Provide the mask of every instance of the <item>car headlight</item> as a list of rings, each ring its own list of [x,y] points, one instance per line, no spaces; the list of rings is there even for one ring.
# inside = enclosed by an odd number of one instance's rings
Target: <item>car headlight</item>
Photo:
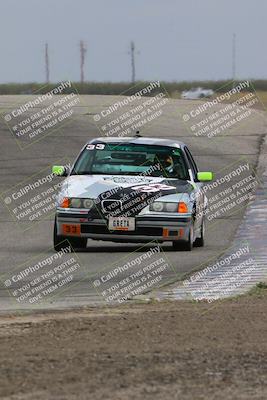
[[[164,209],[164,203],[162,202],[155,202],[150,205],[150,209],[151,211],[162,212]]]
[[[70,207],[73,208],[81,208],[82,203],[81,199],[77,198],[74,198],[70,199]]]
[[[157,201],[153,203],[152,203],[149,208],[150,211],[159,212],[179,213],[186,213],[188,212],[188,208],[186,204],[187,203],[181,202],[177,203],[169,202],[161,202]]]
[[[63,208],[81,208],[90,209],[93,207],[94,203],[95,202],[91,199],[73,198],[62,198],[64,199],[60,202],[59,206]]]
[[[166,203],[165,208],[167,213],[168,212],[173,212],[171,213],[177,212],[178,206],[177,208],[177,203]]]
[[[91,199],[85,199],[84,198],[83,203],[84,208],[89,209],[91,209],[93,206],[94,205],[94,201]]]

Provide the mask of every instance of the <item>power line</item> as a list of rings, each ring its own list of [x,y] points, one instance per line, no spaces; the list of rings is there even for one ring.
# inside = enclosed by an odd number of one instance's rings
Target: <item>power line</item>
[[[135,83],[135,43],[132,41],[131,40],[130,49],[131,61],[132,77],[132,83]]]
[[[80,79],[82,85],[84,82],[84,73],[85,55],[87,50],[83,40],[81,40],[80,43],[80,76],[81,74]]]
[[[236,35],[237,34],[233,33],[232,44],[232,77],[234,83],[236,79]]]
[[[50,79],[50,75],[49,60],[49,54],[48,43],[46,43],[45,46],[45,63],[46,79],[46,83],[49,83]]]

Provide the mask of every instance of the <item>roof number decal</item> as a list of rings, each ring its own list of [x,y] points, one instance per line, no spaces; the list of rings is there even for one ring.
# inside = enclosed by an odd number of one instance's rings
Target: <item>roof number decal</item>
[[[86,147],[87,150],[104,150],[105,148],[105,144],[104,144],[98,143],[100,144],[88,144]]]

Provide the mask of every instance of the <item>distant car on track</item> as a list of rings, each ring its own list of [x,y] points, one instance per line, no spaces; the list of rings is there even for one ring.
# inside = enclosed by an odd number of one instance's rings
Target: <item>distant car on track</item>
[[[196,88],[193,88],[187,91],[183,91],[181,95],[181,98],[184,99],[189,99],[193,100],[196,99],[207,98],[211,97],[214,93],[215,92],[211,89],[204,89],[200,87]]]
[[[171,241],[174,249],[191,250],[193,245],[204,246],[205,224],[205,210],[207,206],[207,199],[202,188],[204,182],[212,180],[212,172],[199,172],[195,162],[188,148],[184,143],[166,139],[135,137],[130,138],[112,137],[100,137],[90,141],[84,146],[70,170],[63,166],[54,166],[52,170],[54,175],[66,176],[57,199],[54,229],[54,247],[56,251],[61,250],[69,242],[73,248],[85,248],[87,244],[87,239],[121,242],[150,242],[154,240],[158,242]]]

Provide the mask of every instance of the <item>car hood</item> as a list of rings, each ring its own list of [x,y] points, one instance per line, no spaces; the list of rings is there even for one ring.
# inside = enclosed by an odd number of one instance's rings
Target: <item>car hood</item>
[[[157,184],[165,185],[170,187],[169,191],[175,193],[185,193],[190,194],[194,189],[193,184],[188,181],[184,181],[177,179],[168,179],[160,177],[125,176],[119,175],[72,175],[65,179],[60,192],[66,197],[73,197],[97,199],[102,194],[106,192],[111,192],[110,195],[112,198],[112,191],[124,191],[124,189],[133,189],[140,185],[149,186]]]
[[[176,179],[167,179],[159,177],[126,176],[118,175],[88,175],[76,176],[74,175],[67,178],[64,182],[58,201],[63,197],[88,198],[94,199],[95,207],[105,216],[118,216],[123,215],[132,216],[144,213],[148,209],[150,204],[157,200],[164,201],[177,202],[182,201],[190,203],[191,198],[190,194],[194,191],[194,186],[189,182]]]

